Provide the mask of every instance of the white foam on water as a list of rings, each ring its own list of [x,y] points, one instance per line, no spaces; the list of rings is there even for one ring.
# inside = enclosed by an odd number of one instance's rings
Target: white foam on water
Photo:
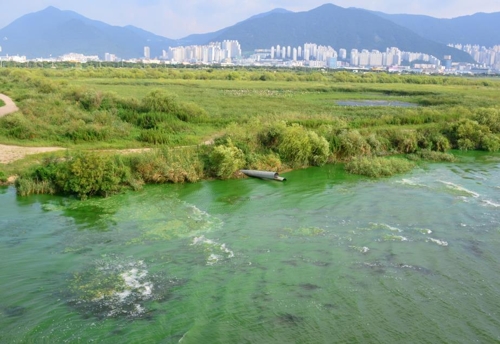
[[[428,242],[430,241],[440,246],[446,247],[447,245],[448,247],[448,242],[439,240],[437,239],[431,238],[429,237],[427,241]]]
[[[101,260],[96,261],[96,269],[97,275],[92,275],[92,279],[88,280],[97,290],[97,296],[85,302],[85,295],[79,300],[78,304],[90,302],[89,307],[103,310],[106,309],[106,317],[112,317],[122,315],[135,317],[140,316],[146,312],[144,302],[154,297],[154,284],[149,275],[146,264],[142,260],[125,263],[121,263],[111,260]],[[113,286],[107,286],[105,282],[101,290],[100,279],[109,277],[116,278],[112,276],[117,276],[117,284]]]
[[[199,246],[204,248],[204,252],[208,253],[207,260],[207,265],[215,265],[220,261],[226,259],[230,259],[235,256],[234,252],[227,247],[225,243],[221,244],[211,239],[208,239],[203,235],[198,237],[194,237],[192,240],[191,246]]]
[[[404,185],[412,186],[417,187],[428,187],[427,185],[421,184],[413,180],[409,179],[403,179],[400,181],[396,181],[396,183]]]
[[[216,230],[221,228],[223,223],[220,219],[214,217],[205,211],[198,208],[194,205],[184,202],[188,215],[188,219],[193,220],[201,224],[201,227],[199,231]]]
[[[124,281],[126,286],[130,289],[124,291],[135,290],[140,293],[143,298],[150,297],[152,295],[153,285],[151,282],[142,282],[140,281],[147,277],[148,271],[146,270],[138,270],[137,268],[133,268],[133,269],[127,272],[120,274]]]
[[[407,237],[403,236],[394,235],[384,236],[384,241],[398,241],[405,242],[410,240]]]
[[[217,255],[212,253],[212,255],[211,253],[207,259],[207,265],[214,265],[219,262],[219,260],[223,259],[223,257],[219,255]]]
[[[446,185],[446,187],[452,190],[460,192],[472,197],[477,198],[481,195],[480,194],[473,191],[467,189],[459,185],[455,184],[451,182],[443,181],[438,181],[440,182],[445,185]]]
[[[496,208],[500,207],[500,204],[487,200],[484,200],[481,202],[488,206],[491,206]]]
[[[427,234],[428,235],[433,233],[433,231],[429,229],[425,229],[421,228],[422,229],[417,229],[420,233],[425,234]]]
[[[396,227],[391,226],[387,224],[370,223],[371,226],[375,228],[387,229],[393,232],[403,233],[402,232],[404,231]]]
[[[348,246],[352,249],[364,254],[368,253],[371,250],[367,247],[350,246]]]

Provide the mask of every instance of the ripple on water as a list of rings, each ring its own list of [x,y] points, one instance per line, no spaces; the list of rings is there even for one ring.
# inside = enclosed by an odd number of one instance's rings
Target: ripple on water
[[[480,197],[480,194],[473,191],[469,190],[464,187],[454,183],[446,181],[440,181],[440,183],[444,184],[448,190],[454,194],[455,194],[459,196],[464,196],[476,198]]]

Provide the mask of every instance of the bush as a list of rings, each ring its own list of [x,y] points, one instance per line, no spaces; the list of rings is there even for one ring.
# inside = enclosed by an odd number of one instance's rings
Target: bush
[[[309,131],[308,136],[311,147],[311,154],[309,158],[309,164],[313,166],[322,166],[327,162],[330,155],[330,148],[329,144],[324,137],[318,136],[315,132]]]
[[[125,186],[131,186],[131,181],[130,168],[124,165],[120,156],[112,156],[95,153],[80,153],[72,157],[68,157],[65,161],[60,163],[55,170],[54,183],[58,191],[62,193],[75,195],[82,199],[96,195],[106,197],[119,191]]]
[[[2,171],[0,171],[0,183],[6,183],[8,178],[7,178],[6,174]]]
[[[185,122],[201,122],[207,119],[208,115],[206,111],[195,103],[180,103],[178,111],[176,114],[177,118]]]
[[[159,112],[176,114],[178,112],[179,108],[178,100],[177,96],[166,91],[157,89],[150,92],[147,96],[143,98],[142,103],[143,110],[146,112]]]
[[[402,153],[412,153],[416,152],[419,147],[418,144],[418,136],[415,131],[405,130],[394,130],[389,132],[389,136],[388,138],[392,146],[397,152]]]
[[[346,171],[353,174],[357,174],[375,178],[392,176],[396,174],[408,172],[414,167],[414,163],[402,158],[392,158],[370,157],[357,157],[346,164],[345,167]]]
[[[282,168],[282,164],[280,159],[278,155],[274,153],[273,153],[263,155],[259,154],[251,154],[247,156],[247,162],[250,169],[269,171],[274,171],[279,172]]]
[[[18,195],[23,196],[33,195],[40,194],[55,194],[56,190],[55,185],[49,181],[45,180],[39,180],[24,176],[22,176],[17,179],[15,184],[16,186],[16,191]]]
[[[478,122],[468,119],[464,119],[449,126],[448,133],[456,147],[461,150],[469,150],[480,149],[490,151],[498,151],[500,147],[500,142],[498,136],[492,133],[488,126],[480,124]]]
[[[37,133],[32,122],[28,120],[25,116],[20,113],[16,113],[0,119],[0,126],[6,129],[7,136],[18,139],[25,140],[32,140],[37,138]]]
[[[500,133],[500,109],[496,108],[480,108],[477,112],[473,117],[479,124],[487,126],[491,132],[496,133]]]
[[[312,155],[312,148],[307,130],[306,130],[301,126],[295,124],[290,127],[287,127],[282,136],[278,146],[278,151],[282,159],[290,163],[295,167],[306,166]]]
[[[171,143],[171,138],[170,140],[171,133],[170,133],[163,129],[147,129],[141,131],[139,136],[138,139],[140,141],[149,143],[157,145],[166,145]]]
[[[409,159],[415,161],[423,160],[427,161],[438,162],[453,162],[457,160],[455,156],[452,154],[441,152],[433,151],[425,149],[426,150],[421,150],[414,154],[411,154],[406,157]]]
[[[174,183],[195,182],[203,178],[203,165],[201,160],[197,151],[192,149],[172,149],[165,148],[157,150],[132,158],[131,163],[132,169],[135,175],[146,183]]]
[[[344,130],[337,136],[336,149],[335,153],[340,157],[345,158],[351,158],[356,156],[365,155],[371,155],[371,148],[364,137],[356,130]]]
[[[245,157],[242,151],[238,148],[233,145],[230,139],[228,139],[228,145],[220,145],[215,147],[209,156],[209,168],[213,176],[222,179],[227,179],[231,177],[236,171],[244,167],[245,163]]]
[[[266,148],[277,150],[279,144],[282,139],[285,132],[287,128],[285,122],[279,122],[271,125],[264,130],[260,131],[258,135],[258,139],[261,145]]]
[[[496,152],[500,150],[500,138],[497,136],[493,134],[487,134],[482,137],[481,142],[481,149],[491,152]]]

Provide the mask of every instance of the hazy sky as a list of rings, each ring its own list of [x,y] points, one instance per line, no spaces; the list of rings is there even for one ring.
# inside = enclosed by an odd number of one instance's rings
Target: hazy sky
[[[50,6],[54,6],[62,10],[72,10],[92,19],[103,21],[109,24],[123,26],[130,24],[169,38],[180,38],[193,33],[204,33],[214,31],[234,24],[256,14],[266,12],[275,8],[283,8],[293,11],[306,11],[328,2],[327,0],[174,0],[1,0],[0,28],[4,27],[16,19],[25,14],[38,11]],[[500,0],[415,0],[411,1],[397,0],[334,0],[334,4],[343,7],[358,7],[390,13],[399,13],[422,14],[443,18],[449,18],[481,12],[500,12]]]

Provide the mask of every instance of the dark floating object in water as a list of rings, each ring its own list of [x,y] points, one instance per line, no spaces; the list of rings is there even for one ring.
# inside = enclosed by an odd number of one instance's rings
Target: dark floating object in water
[[[303,319],[303,318],[299,316],[294,315],[289,313],[283,313],[285,314],[280,314],[277,318],[277,319],[280,323],[294,325],[294,326],[298,326],[301,321],[302,323]]]
[[[8,317],[16,317],[24,315],[25,311],[26,313],[26,308],[19,306],[9,306],[11,307],[6,307],[3,311],[4,314]]]
[[[320,289],[322,288],[318,286],[310,283],[305,283],[307,284],[301,284],[299,285],[302,289],[307,290],[315,290]]]
[[[264,171],[252,170],[241,170],[242,173],[250,177],[273,180],[280,181],[286,181],[286,178],[282,177],[281,178],[277,172]]]

